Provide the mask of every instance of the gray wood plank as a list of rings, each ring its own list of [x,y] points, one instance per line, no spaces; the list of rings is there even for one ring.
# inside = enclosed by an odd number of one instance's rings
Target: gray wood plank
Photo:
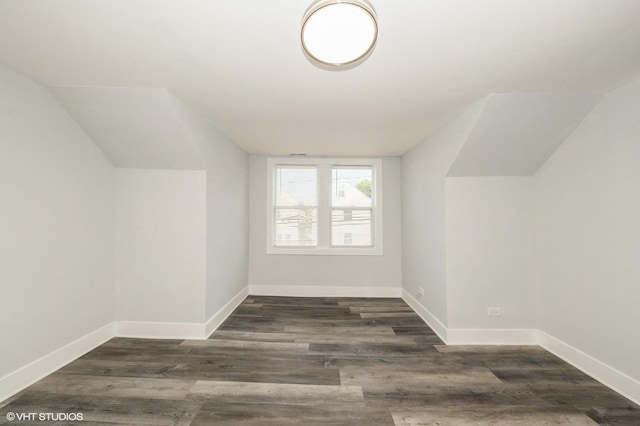
[[[355,327],[346,325],[332,326],[320,326],[316,325],[312,326],[299,326],[289,326],[285,327],[285,332],[288,333],[295,334],[297,339],[298,338],[305,335],[319,335],[334,336],[338,335],[346,339],[349,338],[356,338],[362,336],[375,336],[390,337],[395,340],[397,335],[392,327],[386,326],[363,326]]]
[[[419,316],[415,312],[411,311],[412,312],[364,312],[359,314],[361,318],[365,319],[380,318],[406,318],[419,319]]]
[[[55,373],[31,386],[30,391],[45,392],[69,395],[88,395],[111,396],[124,398],[129,397],[139,397],[147,399],[183,399],[187,394],[195,382],[191,380],[148,378],[137,378],[94,376]]]
[[[284,342],[293,342],[297,338],[295,334],[288,333],[268,332],[233,331],[227,330],[218,330],[210,336],[210,339],[241,340],[263,341]]]
[[[336,405],[325,404],[313,406],[304,406],[302,410],[299,405],[277,404],[270,405],[245,403],[222,403],[214,401],[206,401],[191,425],[215,425],[270,426],[288,426],[310,425],[345,426],[359,425],[374,426],[393,426],[394,422],[388,410],[371,407]]]
[[[441,368],[433,368],[428,371],[424,371],[378,368],[361,368],[346,367],[340,369],[341,384],[346,385],[361,386],[368,390],[381,391],[388,389],[396,390],[417,389],[422,389],[432,386],[440,386],[444,384],[461,388],[471,388],[503,384],[489,369],[478,367],[473,368],[459,367],[445,369]]]
[[[336,386],[314,385],[281,384],[271,383],[247,383],[198,380],[191,389],[190,396],[212,398],[217,401],[263,403],[275,404],[304,405],[332,404],[365,405],[361,386]]]
[[[414,312],[409,306],[405,305],[399,305],[377,306],[370,306],[349,306],[349,310],[353,313],[364,313],[387,312]]]
[[[234,349],[257,350],[281,351],[288,352],[308,352],[309,348],[309,343],[270,342],[258,341],[230,340],[213,339],[206,340],[185,340],[179,346],[206,347],[225,348]]]
[[[460,426],[464,425],[485,426],[538,426],[542,425],[591,426],[598,424],[582,413],[566,413],[535,409],[526,406],[491,408],[475,407],[431,407],[425,411],[393,412],[392,416],[396,426]]]

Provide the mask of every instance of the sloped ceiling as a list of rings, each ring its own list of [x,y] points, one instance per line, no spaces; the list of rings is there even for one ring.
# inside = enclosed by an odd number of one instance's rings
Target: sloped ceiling
[[[312,1],[272,0],[1,0],[0,5],[0,62],[49,86],[164,87],[249,152],[268,154],[306,153],[312,155],[399,155],[426,138],[472,102],[494,92],[554,92],[605,91],[638,77],[640,69],[640,0],[371,0],[379,16],[379,41],[371,57],[363,65],[341,73],[322,70],[308,63],[301,50],[299,33],[302,16]]]
[[[192,141],[189,130],[176,111],[173,96],[163,89],[144,88],[51,87],[51,91],[61,104],[63,104],[77,122],[102,150],[115,166],[126,168],[203,170],[204,166],[200,155]]]
[[[496,94],[490,95],[479,118],[450,168],[447,176],[531,176],[538,170],[584,118],[600,99],[601,95],[589,93],[571,94],[525,93],[527,94]]]
[[[194,124],[193,119],[203,120],[164,88],[126,88],[62,87],[51,87],[53,94],[117,167],[130,168],[201,170],[205,168],[201,151],[193,139],[202,126]],[[599,100],[602,95],[590,93],[566,94],[532,93],[492,94],[487,97],[480,115],[451,166],[447,176],[532,176],[561,144]],[[224,134],[218,134],[217,138],[224,138]]]

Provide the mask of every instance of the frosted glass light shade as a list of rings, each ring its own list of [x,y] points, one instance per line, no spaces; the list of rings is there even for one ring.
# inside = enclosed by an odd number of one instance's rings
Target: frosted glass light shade
[[[326,0],[313,3],[309,8],[304,16],[301,33],[301,37],[303,49],[310,59],[324,65],[339,67],[359,63],[368,57],[376,43],[378,30],[375,12],[368,2],[360,0]]]

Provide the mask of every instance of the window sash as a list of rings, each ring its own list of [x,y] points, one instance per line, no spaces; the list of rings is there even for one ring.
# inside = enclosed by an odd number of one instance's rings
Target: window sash
[[[277,247],[297,249],[314,248],[318,247],[319,207],[319,189],[320,175],[318,165],[279,164],[273,167],[273,186],[272,190],[274,206],[272,212],[272,219],[271,223],[272,231],[272,241],[273,247]],[[279,199],[279,194],[284,194],[281,171],[286,170],[306,170],[315,170],[315,193],[313,203],[306,200],[296,204],[283,202],[284,200]],[[299,222],[297,226],[298,238],[284,239],[281,241],[277,238],[279,227],[279,216],[278,211],[288,210],[295,211],[297,210],[311,212],[310,233],[311,235],[309,239],[301,239],[299,234],[306,232]],[[305,241],[310,241],[310,244],[305,244]],[[278,188],[279,180],[281,188]],[[287,192],[288,195],[292,196],[294,195]],[[292,229],[296,225],[292,223]],[[304,194],[305,197],[311,194]]]
[[[330,227],[329,225],[331,235],[330,236],[331,247],[336,249],[347,248],[371,248],[375,246],[375,209],[371,207],[368,208],[364,207],[331,207],[330,223]],[[337,210],[348,211],[366,211],[370,212],[370,225],[370,234],[369,236],[371,244],[334,244],[333,234],[334,230],[334,216],[333,212]],[[352,242],[353,240],[353,233],[352,235]]]
[[[285,207],[294,208],[299,206],[310,207],[318,207],[319,201],[319,186],[320,178],[319,167],[315,165],[300,165],[278,164],[273,169],[273,186],[272,190],[274,207],[287,208]],[[297,204],[285,204],[279,199],[278,195],[280,191],[277,187],[279,177],[278,172],[282,170],[306,170],[315,170],[315,198],[313,203],[303,202]]]
[[[319,226],[318,213],[318,208],[310,206],[286,207],[279,207],[275,206],[273,210],[273,235],[272,239],[273,247],[289,248],[296,249],[314,248],[318,247],[318,230]],[[310,222],[311,232],[311,244],[292,244],[295,242],[303,242],[306,240],[290,238],[292,239],[283,238],[285,243],[279,243],[277,236],[279,232],[278,223],[278,210],[308,210],[312,212],[312,219],[316,218]],[[300,225],[298,225],[298,232],[301,232]]]

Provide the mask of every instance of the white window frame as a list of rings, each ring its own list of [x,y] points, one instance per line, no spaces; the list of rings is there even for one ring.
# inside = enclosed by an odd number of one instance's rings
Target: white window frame
[[[271,157],[267,159],[266,236],[266,254],[294,255],[383,255],[382,163],[381,159],[345,158],[321,158]],[[313,247],[290,247],[274,246],[274,208],[275,196],[274,179],[276,166],[317,166],[318,172],[318,245]],[[373,184],[374,188],[372,224],[373,230],[373,246],[367,247],[331,246],[331,184],[333,166],[366,166],[373,167]]]

